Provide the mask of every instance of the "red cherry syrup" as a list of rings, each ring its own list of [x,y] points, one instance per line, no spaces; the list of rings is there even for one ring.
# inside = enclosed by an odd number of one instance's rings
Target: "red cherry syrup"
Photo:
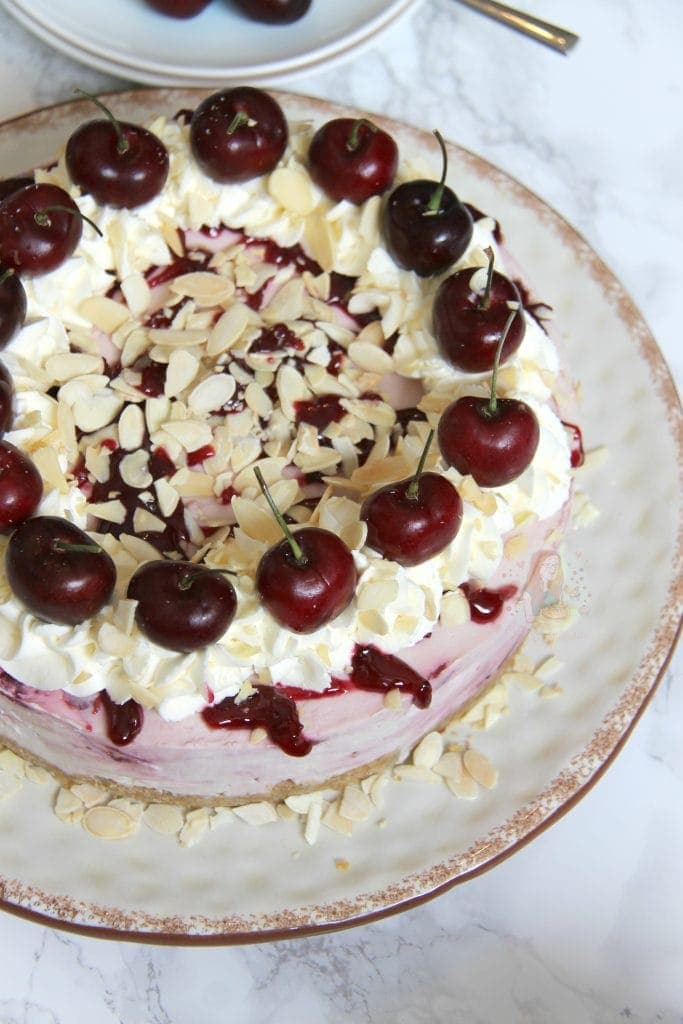
[[[111,742],[119,746],[125,746],[131,743],[141,731],[144,720],[143,707],[131,698],[123,704],[116,704],[106,691],[102,691],[97,698],[105,713],[107,734]]]
[[[396,656],[384,653],[372,645],[358,645],[353,655],[350,678],[353,685],[359,689],[382,692],[398,689],[411,695],[416,706],[424,709],[430,705],[432,697],[432,688],[430,682]]]
[[[274,687],[257,685],[253,694],[238,703],[231,697],[226,698],[218,704],[205,708],[201,715],[210,728],[245,729],[264,728],[273,743],[280,747],[287,755],[300,757],[308,754],[312,748],[312,742],[303,735],[303,727],[299,719],[295,701]]]
[[[513,586],[508,586],[497,589],[489,589],[481,587],[476,587],[469,583],[463,583],[460,587],[469,603],[472,622],[483,623],[491,622],[498,618],[503,608],[505,601],[515,595],[517,589]]]

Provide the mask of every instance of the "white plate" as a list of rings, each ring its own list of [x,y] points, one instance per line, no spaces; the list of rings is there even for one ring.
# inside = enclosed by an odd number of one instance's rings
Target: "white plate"
[[[681,410],[668,370],[645,324],[614,276],[566,222],[520,184],[476,156],[451,145],[451,180],[462,197],[501,220],[507,243],[535,285],[536,295],[554,306],[558,328],[568,337],[568,359],[583,388],[582,425],[588,448],[607,444],[609,459],[583,481],[602,516],[593,526],[568,536],[569,594],[582,613],[578,624],[558,641],[563,696],[553,701],[514,693],[511,714],[474,742],[500,769],[499,785],[472,802],[458,801],[444,788],[404,783],[390,784],[381,832],[375,822],[360,826],[351,841],[323,828],[317,845],[307,847],[296,822],[253,828],[236,823],[214,832],[189,851],[144,829],[133,840],[105,845],[74,826],[63,825],[51,814],[49,790],[27,783],[15,798],[0,804],[0,893],[7,909],[99,935],[197,943],[263,940],[357,923],[413,904],[496,864],[566,811],[599,777],[637,721],[665,666],[679,629],[681,593]],[[50,158],[72,128],[91,112],[80,101],[22,117],[0,127],[0,174],[8,175]],[[195,105],[202,93],[177,89],[120,94],[112,104],[121,115],[143,118]],[[324,102],[278,93],[290,116],[320,121],[341,111]],[[433,138],[405,125],[381,121],[395,135],[404,154],[436,147]],[[348,861],[348,870],[340,871],[335,861]]]
[[[169,18],[153,10],[142,0],[109,0],[97,3],[86,0],[0,0],[0,4],[30,31],[54,48],[77,60],[104,72],[152,85],[170,84],[208,86],[229,82],[263,80],[276,76],[296,73],[341,56],[366,42],[422,0],[346,0],[342,3],[316,0],[302,20],[286,26],[269,26],[252,22],[219,0],[214,0],[201,14],[190,20]]]

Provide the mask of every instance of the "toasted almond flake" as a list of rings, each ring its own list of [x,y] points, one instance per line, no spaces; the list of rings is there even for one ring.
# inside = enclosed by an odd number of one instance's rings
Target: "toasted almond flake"
[[[210,818],[210,827],[212,830],[227,824],[232,824],[235,820],[235,816],[231,808],[225,807],[218,807],[214,808]]]
[[[319,791],[302,794],[294,794],[285,798],[284,802],[289,809],[298,815],[307,815],[311,805],[315,803],[320,804],[324,795]]]
[[[45,368],[56,383],[63,383],[76,377],[92,374],[101,374],[104,366],[104,359],[100,356],[77,352],[70,352],[66,353],[60,353],[49,357],[45,363]]]
[[[463,775],[463,777],[458,779],[454,778],[447,778],[446,781],[448,787],[458,798],[463,799],[472,800],[477,798],[479,794],[478,786],[475,780],[471,777],[467,775]]]
[[[383,773],[375,778],[370,789],[369,795],[375,807],[380,808],[384,805],[384,799],[386,788],[389,782],[389,777],[387,773]]]
[[[38,765],[31,764],[27,764],[25,774],[27,779],[33,783],[41,785],[45,785],[53,781],[53,776],[44,768]]]
[[[83,301],[78,308],[78,312],[82,317],[107,334],[111,334],[123,325],[130,317],[130,311],[126,306],[105,296],[93,296]]]
[[[304,834],[304,838],[308,845],[314,845],[317,840],[319,834],[322,816],[322,803],[317,802],[311,804],[307,813]]]
[[[242,805],[234,808],[234,813],[239,819],[247,824],[254,826],[259,826],[272,823],[278,820],[278,816],[273,804],[265,801]]]
[[[181,809],[172,804],[151,804],[143,810],[142,819],[144,823],[162,836],[177,836],[184,823],[184,817]]]
[[[177,490],[164,478],[162,477],[156,480],[154,484],[160,511],[162,515],[167,518],[171,516],[177,506],[180,496]]]
[[[134,272],[124,278],[121,282],[121,290],[127,306],[131,314],[135,317],[139,317],[146,313],[149,307],[151,299],[151,290],[143,274],[139,272]]]
[[[210,812],[208,808],[200,808],[188,812],[185,816],[185,822],[178,835],[178,841],[180,845],[186,848],[190,848],[196,845],[206,834],[210,827]]]
[[[107,390],[91,396],[87,399],[79,400],[75,402],[72,409],[75,425],[85,433],[91,433],[106,426],[116,418],[123,407],[123,400],[112,391]]]
[[[22,778],[25,774],[26,762],[14,752],[8,749],[2,749],[0,752],[0,770],[18,778]]]
[[[138,645],[137,640],[123,632],[108,622],[104,622],[97,633],[98,644],[101,650],[106,654],[116,657],[127,657],[135,654]]]
[[[258,416],[265,419],[269,419],[273,409],[272,401],[263,388],[255,382],[250,382],[247,386],[244,395],[245,400],[249,408]]]
[[[266,306],[260,310],[260,314],[265,322],[271,324],[283,322],[289,322],[300,319],[304,313],[305,291],[305,286],[302,278],[297,276],[289,280],[275,293]]]
[[[250,744],[255,745],[262,743],[267,737],[267,731],[260,727],[258,727],[251,730],[250,734],[249,739]]]
[[[61,787],[58,791],[54,807],[54,813],[60,820],[66,823],[75,823],[81,820],[85,809],[81,800],[68,789]]]
[[[555,698],[561,696],[564,692],[563,688],[557,683],[552,684],[546,684],[541,687],[538,692],[541,698],[546,699]]]
[[[147,509],[141,508],[137,508],[134,513],[133,525],[136,532],[140,534],[146,532],[163,532],[166,528],[166,523],[161,519],[151,513]]]
[[[412,763],[417,766],[432,769],[438,762],[443,752],[443,738],[440,732],[433,731],[424,736],[423,738],[414,749],[412,755]]]
[[[170,284],[170,290],[177,295],[191,297],[199,306],[216,306],[228,300],[234,294],[235,288],[234,284],[229,278],[212,272],[198,271],[177,276]]]
[[[335,246],[334,233],[328,221],[322,215],[313,213],[307,217],[305,225],[305,246],[313,258],[325,272],[331,272],[334,268],[334,260]]]
[[[48,488],[52,488],[63,494],[69,493],[69,486],[67,482],[66,477],[60,465],[58,455],[53,447],[37,449],[33,454],[33,460],[43,479]]]
[[[563,668],[563,662],[555,655],[550,655],[541,661],[536,667],[533,674],[545,682]]]
[[[11,798],[22,789],[22,780],[14,775],[0,771],[0,802]]]
[[[463,765],[465,769],[474,780],[480,785],[490,790],[496,786],[498,779],[498,771],[484,755],[477,751],[472,749],[467,749],[463,755]]]
[[[339,805],[339,815],[351,821],[357,822],[366,821],[370,816],[372,812],[372,801],[362,790],[359,785],[348,785],[344,788]]]
[[[146,330],[142,329],[135,329],[126,338],[121,351],[121,363],[123,367],[130,367],[136,362],[138,358],[146,352],[149,346],[149,343]]]
[[[126,515],[126,510],[123,502],[118,498],[103,502],[89,504],[88,509],[89,513],[99,519],[114,523],[121,524],[125,521]]]
[[[173,438],[187,452],[192,452],[211,444],[212,440],[212,433],[210,425],[203,421],[195,419],[185,420],[167,420],[163,425],[162,430]]]
[[[357,341],[351,343],[348,350],[349,356],[355,364],[364,370],[380,375],[391,372],[393,368],[393,361],[390,355],[381,348],[370,342]]]
[[[158,550],[152,545],[140,538],[130,534],[126,534],[122,533],[119,537],[119,541],[123,549],[138,563],[153,560],[159,557]]]
[[[351,837],[353,833],[353,823],[350,819],[343,817],[339,814],[339,801],[335,801],[334,803],[330,803],[324,813],[322,818],[322,822],[325,826],[333,831],[345,836]]]
[[[412,764],[398,764],[393,771],[393,778],[398,781],[413,781],[434,784],[441,781],[438,775],[429,769],[425,767]]]
[[[150,344],[171,348],[175,347],[190,348],[204,343],[208,339],[209,330],[199,330],[201,329],[188,330],[169,328],[165,329],[157,328],[147,330],[147,334]]]
[[[249,309],[244,303],[236,302],[223,313],[214,326],[209,334],[206,351],[209,357],[214,357],[232,348],[239,340],[253,319]]]
[[[213,411],[218,410],[231,399],[235,392],[236,386],[234,378],[230,374],[218,373],[206,378],[193,388],[188,398],[188,406],[194,413],[207,415]]]
[[[316,198],[309,179],[303,171],[293,167],[278,167],[270,176],[268,180],[268,190],[272,197],[277,201],[288,211],[303,216],[310,214],[316,206]]]
[[[286,821],[290,821],[295,819],[299,816],[283,802],[276,805],[276,811],[279,818]]]
[[[104,803],[108,797],[107,791],[101,787],[88,783],[76,784],[70,787],[70,791],[79,799],[86,808],[92,807]]]
[[[149,453],[143,449],[139,449],[124,456],[119,465],[120,476],[125,484],[133,488],[143,490],[151,486],[153,478],[149,468]]]
[[[183,349],[177,349],[172,351],[169,358],[164,386],[164,395],[170,398],[179,396],[194,380],[200,368],[200,362],[194,354]]]
[[[463,772],[462,757],[459,751],[446,751],[439,759],[433,767],[434,772],[446,779],[461,780],[463,776]]]
[[[141,448],[144,440],[145,424],[144,415],[139,405],[126,405],[120,417],[118,425],[119,446],[127,451],[133,452]]]

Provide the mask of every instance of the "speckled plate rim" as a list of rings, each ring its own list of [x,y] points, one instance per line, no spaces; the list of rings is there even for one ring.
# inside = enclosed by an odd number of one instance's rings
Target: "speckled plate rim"
[[[193,916],[183,918],[131,913],[38,890],[15,879],[0,878],[0,907],[22,917],[84,935],[157,944],[192,945],[217,945],[262,942],[305,936],[367,923],[417,905],[492,868],[538,836],[574,806],[603,775],[625,743],[641,717],[669,663],[681,631],[681,606],[683,602],[683,520],[680,515],[670,556],[671,571],[663,604],[657,611],[658,624],[642,654],[640,663],[609,712],[596,722],[593,734],[580,752],[530,801],[514,809],[507,819],[463,851],[423,870],[396,879],[391,885],[344,900],[302,907],[283,913],[258,916],[258,925],[244,916],[209,920]],[[683,490],[683,412],[670,371],[643,318],[613,273],[580,235],[552,208],[509,175],[476,155],[451,144],[450,153],[473,172],[506,189],[518,204],[550,227],[580,259],[583,272],[597,282],[612,313],[627,330],[630,342],[646,363],[677,457],[675,467],[679,500]],[[153,102],[155,109],[175,110],[204,95],[201,89],[154,89],[115,94],[119,103]],[[0,125],[0,133],[11,133],[27,121],[38,128],[57,113],[75,113],[85,105],[81,100],[33,112]],[[294,94],[274,92],[285,104],[289,98],[309,106],[312,116],[329,117],[348,110],[327,102]],[[419,129],[378,117],[378,123],[418,142],[426,137]]]
[[[406,15],[424,0],[390,0],[385,10],[355,24],[352,28],[326,43],[312,48],[303,49],[295,55],[248,64],[227,61],[224,65],[205,67],[193,63],[181,64],[128,57],[120,53],[112,54],[105,44],[94,45],[53,23],[47,23],[32,11],[30,0],[18,4],[10,0],[0,0],[0,4],[25,28],[43,41],[71,58],[105,73],[112,74],[148,85],[159,86],[171,85],[200,87],[239,82],[267,81],[278,76],[294,76],[322,66],[336,64],[350,53],[367,45],[380,33]],[[286,27],[275,30],[281,32],[293,29]],[[162,17],[150,11],[149,17]]]

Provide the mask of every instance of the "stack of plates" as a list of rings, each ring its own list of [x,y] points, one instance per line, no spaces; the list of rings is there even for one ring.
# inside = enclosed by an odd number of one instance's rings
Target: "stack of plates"
[[[93,3],[87,0],[0,0],[0,5],[40,39],[74,59],[109,74],[151,85],[212,86],[229,82],[261,82],[273,77],[309,70],[364,43],[422,0],[346,0],[342,3],[316,0],[307,15],[291,25],[267,26],[251,21],[220,0],[215,0],[201,14],[187,21],[164,16],[151,8],[142,0],[110,0],[106,3]]]

